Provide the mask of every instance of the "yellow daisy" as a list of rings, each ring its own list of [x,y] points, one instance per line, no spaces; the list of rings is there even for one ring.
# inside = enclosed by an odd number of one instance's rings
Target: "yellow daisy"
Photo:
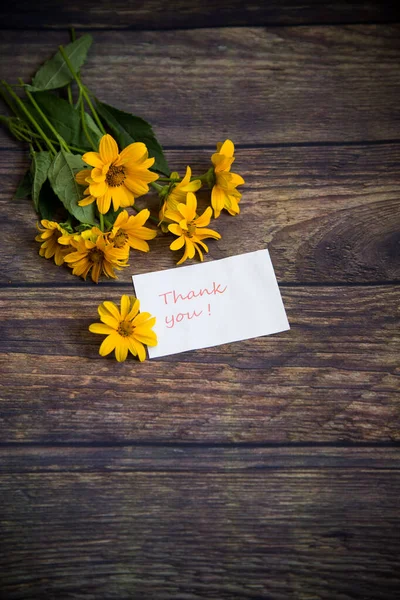
[[[59,266],[63,264],[67,254],[71,252],[71,248],[65,245],[60,245],[60,239],[66,239],[70,234],[65,230],[56,222],[46,220],[42,220],[41,223],[43,229],[36,225],[40,233],[35,237],[35,241],[42,242],[39,252],[40,256],[44,256],[46,258],[54,257],[54,261],[57,266]]]
[[[177,264],[181,264],[188,258],[193,258],[197,250],[201,261],[203,261],[203,254],[201,248],[208,253],[208,247],[202,240],[206,238],[221,239],[220,234],[210,229],[206,228],[210,221],[212,213],[211,207],[208,207],[201,216],[196,217],[197,203],[196,196],[190,192],[187,195],[186,204],[179,203],[176,211],[167,210],[165,216],[175,223],[168,226],[169,231],[179,237],[170,244],[170,250],[176,250],[185,247],[183,256]]]
[[[144,227],[144,223],[148,220],[150,213],[149,209],[144,209],[136,215],[129,216],[126,210],[121,211],[117,218],[109,235],[109,239],[113,244],[115,248],[123,248],[128,247],[145,252],[149,252],[149,244],[144,240],[150,240],[156,237],[157,231]]]
[[[178,183],[174,185],[171,191],[166,198],[159,214],[160,221],[164,220],[166,210],[171,210],[176,211],[179,203],[185,203],[187,194],[189,192],[197,192],[201,187],[202,183],[200,179],[198,179],[191,181],[191,168],[187,166],[184,178]]]
[[[77,173],[76,180],[81,185],[89,184],[84,193],[88,197],[78,202],[81,207],[96,201],[98,209],[101,214],[106,214],[109,210],[112,201],[114,211],[121,207],[127,207],[133,205],[136,197],[146,194],[149,190],[148,184],[158,179],[159,175],[148,170],[155,162],[155,158],[148,158],[148,151],[146,145],[141,142],[132,143],[119,153],[118,145],[112,136],[106,134],[100,139],[99,152],[88,152],[81,157],[93,169],[85,169]]]
[[[218,218],[221,212],[224,208],[232,215],[239,214],[240,209],[238,204],[242,195],[236,188],[246,182],[240,175],[230,172],[231,165],[235,159],[233,155],[234,153],[234,145],[231,140],[227,140],[223,143],[217,143],[217,152],[212,155],[211,159],[214,166],[214,183],[211,195],[211,203],[214,210],[214,217]]]
[[[89,330],[93,333],[107,335],[100,346],[99,353],[102,357],[109,354],[114,350],[117,361],[122,362],[126,360],[129,351],[141,361],[145,361],[146,355],[144,345],[153,346],[157,346],[157,336],[152,330],[157,318],[151,316],[149,312],[143,312],[139,314],[140,302],[136,298],[123,295],[121,298],[120,311],[114,302],[107,301],[103,302],[98,308],[98,312],[102,323],[94,323],[89,326]]]
[[[103,273],[108,277],[115,278],[114,268],[120,270],[127,266],[128,255],[125,249],[115,248],[113,244],[109,242],[101,231],[97,228],[93,227],[89,235],[81,236],[70,241],[75,250],[65,257],[65,261],[73,270],[73,274],[82,277],[86,280],[87,275],[91,270],[91,277],[94,282],[98,283],[100,274]]]

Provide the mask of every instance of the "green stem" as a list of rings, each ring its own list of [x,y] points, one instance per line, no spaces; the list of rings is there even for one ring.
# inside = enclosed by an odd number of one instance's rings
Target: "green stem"
[[[100,226],[101,231],[104,232],[104,216],[103,214],[99,212]]]
[[[90,98],[86,87],[82,83],[79,75],[75,71],[68,56],[64,50],[63,46],[59,46],[60,53],[63,57],[81,92],[88,105],[99,128],[105,136],[106,132],[102,123],[92,103]]]
[[[19,98],[8,84],[4,80],[1,82],[6,89],[17,105],[28,118],[45,142],[51,152],[56,156],[57,152],[55,148],[43,130]]]
[[[50,130],[55,136],[59,144],[66,152],[70,153],[70,149],[64,139],[62,138],[43,112],[32,95],[28,90],[25,90],[28,98]]]
[[[20,114],[15,107],[13,102],[12,102],[1,88],[0,87],[0,92],[2,97],[4,101],[10,109],[16,116],[20,118]],[[1,84],[2,83],[4,85],[2,80]]]
[[[85,112],[83,103],[81,102],[80,106],[81,118],[82,126],[86,137],[93,150],[97,152],[98,149],[96,145],[90,135],[85,119]]]
[[[67,86],[67,90],[68,100],[70,105],[73,106],[73,100],[71,87],[70,82]]]
[[[83,86],[83,90],[82,92],[87,103],[100,130],[103,134],[103,135],[107,135],[104,127],[92,103],[86,88],[87,87]]]
[[[73,150],[82,154],[86,153],[87,151],[87,150],[74,146],[70,145],[68,149]],[[59,142],[50,138],[48,139],[54,144],[58,144],[59,146]],[[32,131],[31,135],[36,138],[41,137],[33,132]]]
[[[32,138],[35,138],[35,143],[37,138],[41,139],[41,136],[30,129],[26,123],[22,121],[21,125],[13,127],[14,132],[17,132],[22,135],[28,135]],[[84,154],[88,150],[74,146],[70,145],[68,149]],[[52,144],[60,145],[59,141],[48,138]],[[29,141],[31,140],[26,140]]]
[[[164,187],[154,182],[150,182],[151,188],[152,186],[154,190],[155,189],[158,192],[160,192],[163,188]]]

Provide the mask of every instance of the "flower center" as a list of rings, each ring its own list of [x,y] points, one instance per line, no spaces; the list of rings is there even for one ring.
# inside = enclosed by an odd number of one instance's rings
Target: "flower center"
[[[196,230],[196,226],[195,221],[192,221],[187,223],[188,231],[188,237],[191,238],[195,234]]]
[[[98,263],[100,263],[103,259],[103,254],[99,249],[95,248],[89,252],[88,257],[89,261],[95,264]]]
[[[123,248],[126,244],[128,237],[123,231],[119,231],[116,235],[113,240],[114,247],[119,248]]]
[[[117,187],[123,184],[126,177],[125,172],[123,166],[118,167],[113,165],[109,167],[106,177],[106,183],[111,187]]]
[[[123,337],[127,337],[131,335],[133,333],[134,327],[131,322],[127,321],[121,321],[117,330],[119,334]]]

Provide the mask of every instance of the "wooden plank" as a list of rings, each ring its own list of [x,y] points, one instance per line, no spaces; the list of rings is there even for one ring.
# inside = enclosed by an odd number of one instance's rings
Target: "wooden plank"
[[[222,235],[222,241],[210,242],[206,260],[222,258],[244,252],[269,248],[278,279],[282,283],[296,283],[379,282],[400,280],[399,240],[400,220],[400,184],[398,174],[400,158],[400,144],[384,144],[367,146],[252,148],[237,148],[235,167],[246,180],[243,191],[241,216],[234,218],[225,213],[212,224]],[[12,201],[19,180],[28,165],[26,152],[2,151],[0,171],[3,184],[0,195],[3,217],[2,225],[3,245],[0,257],[0,283],[51,283],[80,284],[67,267],[59,268],[52,262],[38,256],[39,245],[34,239],[36,232],[36,217],[29,201]],[[151,242],[150,254],[136,253],[131,255],[131,267],[119,273],[119,282],[130,283],[130,274],[175,267],[177,253],[169,251],[170,236],[161,236]],[[194,174],[202,174],[209,168],[211,149],[169,150],[167,156],[172,167],[183,173],[187,163],[192,165]],[[150,206],[157,208],[157,195],[149,196]],[[203,207],[208,199],[205,193],[198,198]],[[139,198],[138,207],[144,201]]]
[[[312,469],[370,469],[391,470],[400,469],[400,447],[384,445],[380,447],[376,445],[323,446],[319,445],[301,446],[292,443],[287,446],[275,445],[271,447],[240,444],[230,445],[176,444],[158,445],[146,444],[105,446],[101,445],[89,446],[85,445],[71,446],[63,444],[56,446],[31,445],[23,444],[9,444],[0,446],[0,473],[4,473],[95,472],[208,472],[246,472],[283,469],[301,470]]]
[[[397,326],[400,288],[395,286],[370,287],[283,288],[283,298],[292,330],[281,334],[172,356],[140,364],[133,360],[119,365],[112,357],[104,359],[98,356],[99,337],[88,332],[87,326],[96,319],[96,305],[107,298],[117,300],[127,287],[43,289],[16,288],[3,291],[0,316],[3,320],[2,345],[2,366],[4,378],[0,404],[3,442],[128,442],[133,441],[260,442],[394,441],[400,439],[398,404],[399,381],[398,374],[399,339]]]
[[[82,72],[85,83],[103,100],[147,119],[154,125],[162,144],[167,146],[214,145],[218,140],[229,137],[241,144],[399,139],[398,99],[400,92],[400,25],[361,25],[348,27],[324,27],[230,28],[219,30],[217,36],[214,29],[153,32],[96,32],[94,47]],[[17,76],[28,80],[38,68],[68,37],[66,32],[34,32],[4,31],[0,47],[0,68],[4,79],[17,83]]]
[[[261,26],[281,24],[326,23],[346,23],[381,22],[399,19],[393,2],[356,1],[350,4],[338,1],[324,2],[320,0],[314,0],[301,4],[294,0],[276,1],[265,3],[255,0],[244,3],[239,0],[220,0],[216,3],[210,0],[200,1],[175,0],[173,4],[164,0],[151,0],[145,3],[140,2],[115,0],[112,4],[105,0],[86,0],[82,3],[60,3],[53,0],[42,0],[40,7],[26,0],[21,0],[13,4],[3,4],[0,10],[0,19],[3,28],[27,29],[68,27],[72,26],[90,28],[152,29],[216,27],[223,27],[237,25],[250,25]]]
[[[0,479],[2,506],[0,525],[2,532],[1,568],[3,597],[9,600],[24,598],[150,598],[157,600],[217,598],[221,600],[273,598],[279,600],[306,598],[339,598],[346,600],[396,600],[400,582],[399,510],[399,472],[363,469],[335,470],[257,472],[244,474],[77,473],[2,475]]]

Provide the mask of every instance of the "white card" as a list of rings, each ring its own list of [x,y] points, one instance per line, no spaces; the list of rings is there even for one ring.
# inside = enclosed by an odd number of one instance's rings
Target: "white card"
[[[269,254],[268,250],[262,250],[210,262],[133,276],[133,283],[142,311],[150,312],[157,320],[154,329],[158,338],[158,346],[148,348],[150,359],[190,350],[199,349],[276,333],[290,329]]]

